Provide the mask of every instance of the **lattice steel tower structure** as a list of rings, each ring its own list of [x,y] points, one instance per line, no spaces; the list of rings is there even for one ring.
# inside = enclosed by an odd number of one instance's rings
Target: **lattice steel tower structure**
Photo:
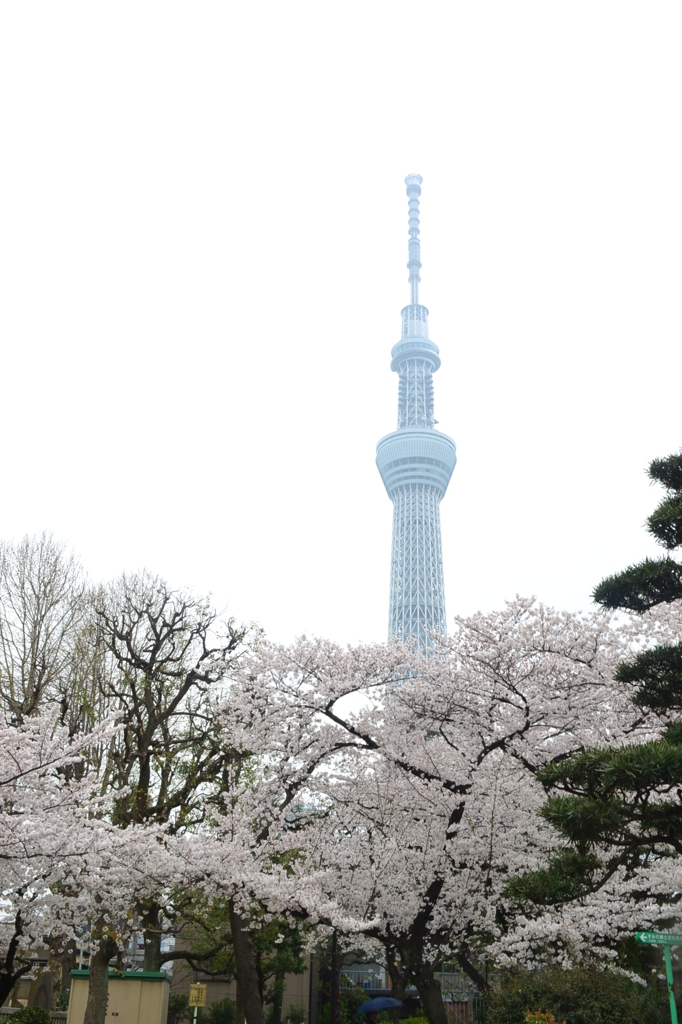
[[[404,640],[414,638],[423,650],[430,645],[429,630],[444,634],[446,626],[440,514],[440,506],[456,463],[456,447],[453,440],[434,428],[433,374],[440,366],[439,350],[428,334],[428,309],[419,304],[418,289],[420,281],[419,199],[423,177],[414,174],[406,176],[409,216],[408,264],[411,301],[402,311],[402,338],[392,349],[391,369],[399,374],[398,429],[378,442],[376,462],[388,494],[394,505],[389,610],[389,635]]]

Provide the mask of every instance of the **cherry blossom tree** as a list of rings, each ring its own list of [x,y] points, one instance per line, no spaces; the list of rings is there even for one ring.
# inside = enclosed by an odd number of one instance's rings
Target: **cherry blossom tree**
[[[111,794],[102,794],[98,774],[86,770],[93,747],[112,744],[121,728],[114,716],[88,733],[71,736],[67,726],[60,726],[56,707],[52,712],[26,719],[20,726],[0,726],[0,889],[3,895],[7,952],[0,976],[0,998],[4,1001],[20,976],[30,968],[27,948],[42,944],[44,936],[71,935],[89,928],[92,937],[91,998],[86,1015],[89,1024],[100,1024],[106,1014],[108,961],[137,926],[130,909],[141,900],[157,897],[169,884],[182,883],[182,861],[165,848],[163,830],[157,826],[134,824],[124,829],[115,824],[112,813],[114,804]]]
[[[40,928],[38,935],[43,935],[59,901],[51,887],[67,887],[74,870],[82,870],[87,844],[84,840],[84,831],[97,806],[97,795],[91,778],[73,775],[69,770],[82,762],[86,748],[110,741],[116,724],[109,720],[90,734],[70,737],[67,728],[58,726],[56,709],[49,713],[27,719],[19,726],[0,725],[0,887],[5,901],[4,926],[7,942],[7,952],[0,978],[0,996],[3,1000],[28,966],[21,956],[22,949],[30,942],[30,927]]]
[[[620,930],[638,924],[653,922],[668,904],[671,880],[653,867],[647,876],[650,896],[642,902],[632,879],[618,874],[580,909],[562,908],[531,919],[510,890],[510,878],[548,863],[556,840],[537,812],[546,795],[537,773],[590,746],[639,743],[659,736],[665,723],[658,713],[634,707],[614,678],[615,666],[634,650],[678,639],[676,619],[651,621],[568,615],[518,598],[500,612],[463,619],[427,658],[399,643],[342,648],[328,641],[304,639],[286,647],[260,641],[235,659],[229,645],[209,649],[195,665],[177,650],[187,631],[168,620],[174,604],[110,626],[130,688],[131,708],[123,722],[100,727],[113,730],[105,746],[133,768],[116,786],[102,784],[98,759],[84,756],[106,733],[69,738],[53,719],[35,718],[7,734],[0,779],[7,825],[0,847],[4,883],[36,934],[67,933],[85,920],[94,928],[92,997],[86,1024],[99,1024],[106,1008],[107,963],[147,906],[163,906],[174,889],[218,894],[226,900],[243,1006],[248,1024],[263,1024],[263,1010],[251,934],[253,914],[266,923],[277,915],[343,934],[347,942],[379,944],[393,970],[417,987],[431,1024],[446,1022],[437,977],[441,965],[454,962],[484,987],[481,965],[490,956],[500,962],[581,956],[591,943],[609,956]],[[201,700],[188,708],[187,723],[197,713],[204,753],[220,769],[191,791],[189,804],[162,780],[175,768],[143,745],[148,712],[135,710],[135,695],[159,684],[171,705],[188,681],[196,680]],[[167,648],[157,646],[158,623],[170,622]],[[168,680],[147,679],[157,662],[168,668]],[[65,770],[82,756],[91,770]]]
[[[253,787],[251,808],[245,791],[226,815],[222,833],[245,837],[245,863],[261,860],[262,878],[246,870],[244,888],[284,902],[288,878],[289,910],[350,931],[359,930],[383,944],[388,958],[397,957],[408,981],[416,985],[432,1024],[445,1020],[436,974],[442,963],[456,961],[481,987],[486,983],[478,967],[491,946],[499,957],[534,955],[515,934],[514,901],[505,894],[510,877],[523,868],[545,863],[552,840],[537,812],[544,796],[537,770],[597,743],[631,743],[659,735],[661,719],[633,707],[612,675],[625,652],[647,643],[646,624],[554,612],[534,602],[517,600],[498,613],[458,621],[454,632],[429,659],[397,644],[342,649],[323,641],[302,640],[289,647],[262,645],[232,673],[233,691],[224,709],[235,729],[235,743],[242,742],[259,759],[261,776]],[[584,919],[584,934],[607,939],[597,913]],[[258,839],[249,840],[240,815],[261,823]],[[622,885],[617,897],[628,903]]]

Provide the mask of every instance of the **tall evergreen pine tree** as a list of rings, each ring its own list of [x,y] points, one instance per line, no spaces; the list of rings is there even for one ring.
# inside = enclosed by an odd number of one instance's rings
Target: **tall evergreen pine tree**
[[[646,857],[682,852],[682,721],[672,721],[661,740],[617,748],[589,749],[561,763],[551,765],[539,774],[550,795],[541,813],[569,843],[553,857],[547,870],[530,873],[509,883],[507,894],[545,904],[562,902],[598,888],[619,865],[641,866]],[[625,609],[643,614],[658,605],[682,599],[682,565],[671,554],[682,547],[682,452],[667,458],[654,460],[647,471],[652,481],[663,484],[668,493],[647,521],[648,530],[666,550],[665,558],[646,560],[602,581],[593,592],[594,600],[608,609]],[[633,688],[632,700],[640,707],[665,712],[682,712],[682,644],[657,646],[618,666],[616,679]],[[606,847],[613,854],[606,862],[595,854],[596,847]]]

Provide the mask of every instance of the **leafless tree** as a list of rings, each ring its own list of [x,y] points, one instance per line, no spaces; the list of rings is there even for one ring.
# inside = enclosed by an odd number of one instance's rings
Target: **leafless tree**
[[[224,780],[235,763],[244,758],[244,751],[235,751],[223,737],[214,713],[220,682],[227,667],[247,648],[253,637],[249,630],[229,620],[221,622],[209,603],[182,591],[172,590],[163,579],[144,573],[132,576],[124,575],[97,597],[98,640],[110,661],[108,669],[98,676],[101,696],[110,710],[120,712],[122,729],[108,750],[102,769],[102,787],[122,791],[115,815],[118,823],[153,821],[166,824],[175,831],[200,825],[213,798],[219,802]],[[137,908],[145,933],[145,969],[156,970],[169,954],[161,954],[161,906],[153,905]]]
[[[55,540],[51,534],[44,533],[38,537],[25,537],[17,544],[0,541],[0,705],[8,721],[19,723],[50,703],[61,703],[73,678],[75,659],[88,618],[93,616],[87,579],[76,557],[66,551],[65,545]]]

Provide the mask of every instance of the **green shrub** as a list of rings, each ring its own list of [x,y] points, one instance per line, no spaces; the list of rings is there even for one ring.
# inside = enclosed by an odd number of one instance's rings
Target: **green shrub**
[[[200,1020],[205,1024],[235,1024],[236,1006],[235,1001],[229,998],[225,998],[215,1003],[209,1008],[202,1011]]]
[[[57,997],[56,1006],[56,1010],[61,1011],[68,1010],[70,996],[70,992],[66,990],[61,990]]]
[[[525,1018],[525,1024],[558,1024],[550,1011],[543,1011],[539,1009],[535,1011],[526,1011]]]
[[[556,1021],[568,1024],[667,1024],[669,1011],[657,988],[651,985],[646,988],[607,971],[601,972],[595,969],[583,969],[569,971],[554,968],[533,972],[519,972],[505,976],[501,985],[488,994],[486,1001],[486,1024],[525,1024],[526,1012],[549,1011]]]
[[[344,1024],[363,1024],[357,1013],[358,1009],[363,1003],[367,1002],[370,997],[362,987],[357,986],[352,989],[341,992],[341,1007],[342,1017]]]
[[[290,1004],[288,1011],[284,1019],[285,1024],[304,1024],[308,1016],[308,1012],[305,1007],[305,1006],[297,1004]]]
[[[192,1013],[189,1007],[188,999],[188,995],[171,993],[169,997],[168,1014],[168,1018],[175,1022],[175,1024],[180,1024],[191,1019]]]
[[[341,1009],[341,1013],[343,1024],[362,1024],[361,1019],[356,1015],[359,1008],[363,1003],[368,1001],[371,997],[363,987],[357,986],[350,990],[342,990],[340,994]],[[329,1002],[325,1002],[321,1008],[320,1017],[320,1024],[329,1024],[331,1007]],[[382,1017],[380,1014],[378,1020],[382,1022]]]
[[[12,1021],[21,1024],[51,1024],[51,1019],[48,1011],[42,1007],[32,1006],[26,1006],[17,1013],[12,1015]]]

